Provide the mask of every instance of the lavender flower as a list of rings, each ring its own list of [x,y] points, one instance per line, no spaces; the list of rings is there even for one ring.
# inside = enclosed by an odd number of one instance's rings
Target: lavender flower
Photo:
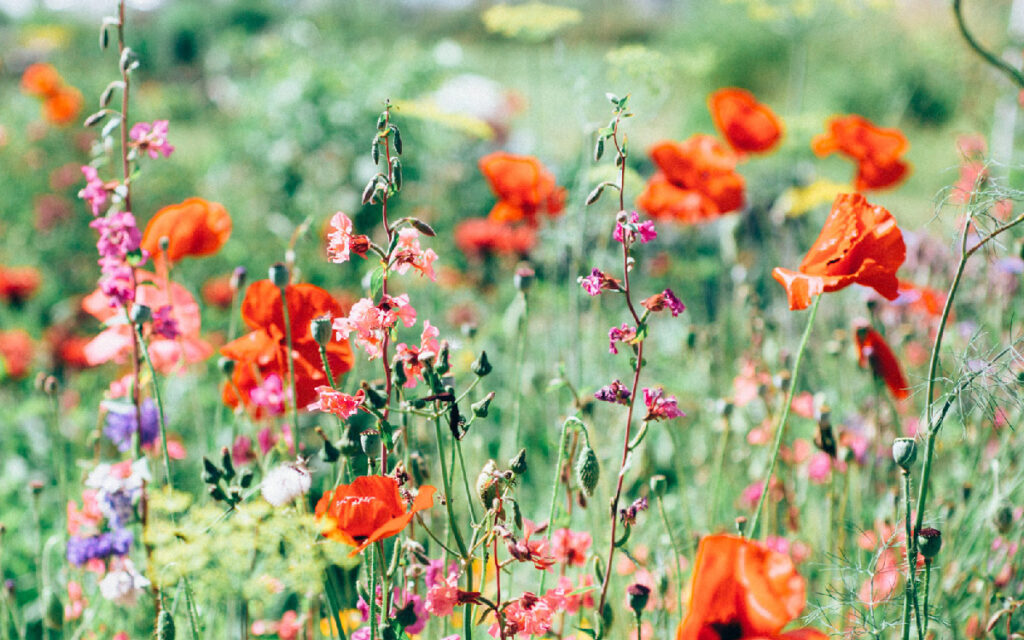
[[[606,402],[628,405],[631,394],[630,390],[617,379],[610,384],[603,387],[594,394],[595,399]]]
[[[117,447],[119,451],[124,452],[130,450],[132,436],[138,429],[136,414],[133,406],[125,405],[108,405],[107,410],[106,422],[103,432]],[[142,403],[141,409],[142,425],[140,436],[140,442],[144,447],[153,444],[159,435],[158,411],[154,402],[147,398]]]

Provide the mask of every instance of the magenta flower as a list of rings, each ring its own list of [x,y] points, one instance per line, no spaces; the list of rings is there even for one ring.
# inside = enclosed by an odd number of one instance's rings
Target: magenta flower
[[[627,323],[623,323],[620,327],[612,327],[609,331],[609,352],[613,354],[618,354],[618,350],[616,346],[616,342],[624,342],[629,343],[636,338],[636,328],[630,327]]]
[[[139,249],[142,237],[141,233],[137,227],[134,216],[130,212],[123,211],[112,213],[104,217],[97,218],[90,223],[90,227],[96,229],[100,235],[96,246],[101,257],[106,258],[115,258],[119,260],[124,260],[128,254]]]
[[[106,202],[108,197],[108,192],[104,182],[98,176],[98,172],[96,168],[85,164],[81,169],[87,181],[87,185],[78,192],[78,197],[86,201],[91,208],[94,216],[98,216],[101,208]]]
[[[268,374],[260,384],[251,389],[250,393],[250,397],[254,405],[264,410],[271,415],[279,415],[284,413],[285,406],[285,402],[289,394],[286,393],[282,378],[276,374]]]
[[[605,386],[598,390],[594,395],[595,399],[606,402],[628,405],[631,394],[630,390],[618,380],[614,380],[611,384]]]
[[[685,311],[685,306],[672,291],[671,289],[665,289],[662,293],[656,294],[642,301],[641,304],[650,311],[655,312],[661,311],[667,307],[674,318],[680,314]]]
[[[677,405],[677,399],[673,396],[666,396],[664,391],[660,386],[656,389],[643,388],[645,406],[647,407],[647,414],[643,421],[652,421],[670,419],[685,417],[685,413],[680,410]]]
[[[173,308],[169,305],[164,305],[153,312],[152,328],[152,332],[157,335],[169,340],[174,340],[182,335],[177,321],[172,315]]]
[[[623,291],[620,282],[596,268],[593,268],[591,274],[585,277],[579,277],[578,280],[582,287],[589,295],[594,296],[600,294],[602,290]]]
[[[318,394],[318,400],[307,406],[307,410],[312,411],[317,410],[335,415],[344,420],[355,414],[364,401],[365,394],[362,388],[353,395],[345,394],[328,386],[318,386],[316,390]]]
[[[148,153],[152,159],[158,158],[160,154],[169,157],[175,148],[167,142],[168,120],[157,120],[152,123],[140,122],[135,124],[131,129],[129,134],[131,139],[135,142],[135,147],[142,153]]]
[[[638,236],[641,243],[647,243],[656,238],[657,234],[653,222],[649,220],[640,223],[638,214],[635,210],[629,214],[628,223],[617,222],[613,235],[614,240],[626,244],[631,244],[635,242]]]

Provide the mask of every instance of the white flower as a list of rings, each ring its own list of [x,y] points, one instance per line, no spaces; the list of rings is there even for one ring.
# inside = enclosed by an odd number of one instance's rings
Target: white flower
[[[309,491],[311,486],[311,474],[303,462],[299,461],[280,465],[268,472],[261,485],[261,493],[267,502],[276,507],[288,504]]]
[[[144,592],[150,585],[150,581],[136,571],[130,560],[124,559],[122,568],[108,572],[99,584],[101,594],[104,598],[122,606],[133,606],[136,602],[139,594]]]

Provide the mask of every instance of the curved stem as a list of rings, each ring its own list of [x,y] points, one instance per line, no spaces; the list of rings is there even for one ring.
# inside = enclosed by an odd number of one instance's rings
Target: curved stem
[[[442,468],[442,477],[446,512],[449,527],[452,533],[459,551],[459,555],[466,561],[470,561],[469,554],[455,520],[452,503],[454,497],[451,488],[441,433],[440,419],[436,417],[434,421],[435,429],[435,436],[438,449],[438,455]]]
[[[990,65],[1000,71],[1016,84],[1019,88],[1024,89],[1024,74],[985,48],[973,35],[968,29],[963,15],[962,0],[953,0],[952,7],[959,31],[969,46]]]
[[[674,534],[666,513],[662,496],[657,496],[657,501],[659,512],[669,538],[673,553],[677,574],[676,578],[677,582],[677,588],[675,589],[677,597],[677,612],[680,616],[683,610],[682,597],[682,567],[681,556],[678,543]]]
[[[559,488],[561,484],[561,472],[565,459],[565,443],[570,423],[578,423],[582,424],[580,420],[573,415],[564,421],[560,433],[558,444],[558,461],[555,468],[548,514],[548,526],[546,538],[546,546],[550,548],[554,517]],[[541,572],[541,581],[538,593],[544,593],[547,571]]]
[[[166,432],[166,426],[162,401],[156,372],[141,333],[141,325],[135,324],[136,338],[152,379],[151,383],[153,388],[154,396],[158,411],[158,422],[162,448],[162,453],[165,481],[166,485],[173,488],[171,477]],[[141,435],[141,421],[136,424],[135,434]]]
[[[797,351],[783,410],[776,431],[772,454],[767,475],[764,481],[760,498],[752,518],[749,530],[751,539],[756,536],[760,514],[769,491],[770,484],[777,461],[787,421],[798,380],[800,366],[818,309],[822,295],[818,295],[812,304],[806,327]]]

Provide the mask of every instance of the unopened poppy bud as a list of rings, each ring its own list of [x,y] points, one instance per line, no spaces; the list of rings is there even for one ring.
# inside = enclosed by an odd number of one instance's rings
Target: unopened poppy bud
[[[169,248],[170,240],[169,236],[160,236],[158,243],[159,250],[166,253]]]
[[[373,408],[380,409],[387,405],[387,397],[382,394],[373,386],[365,382],[363,382],[361,386],[365,394],[366,399]]]
[[[243,287],[244,287],[247,277],[247,269],[243,266],[237,266],[233,272],[230,281],[230,285],[233,290],[237,291]]]
[[[942,543],[941,532],[933,528],[922,528],[917,535],[917,542],[919,551],[926,559],[930,560],[937,556],[941,548]]]
[[[398,387],[403,387],[408,379],[405,370],[404,364],[401,360],[396,358],[392,364],[392,376],[394,385]]]
[[[650,488],[651,492],[654,496],[659,498],[663,497],[667,489],[667,478],[663,475],[659,474],[651,477],[650,482]]]
[[[489,374],[493,369],[485,351],[481,351],[477,359],[472,362],[471,369],[474,374],[479,377],[483,377]]]
[[[916,459],[916,443],[914,438],[896,438],[893,443],[892,448],[893,459],[902,470],[906,474]]]
[[[533,270],[528,263],[521,263],[516,269],[514,276],[514,285],[517,290],[524,292],[528,290],[532,284],[535,274],[534,268]]]
[[[588,497],[592,497],[600,476],[600,466],[595,452],[589,445],[585,445],[579,455],[575,469],[577,482],[583,491]]]
[[[496,463],[492,458],[483,467],[477,477],[476,488],[477,494],[481,502],[485,509],[490,509],[494,501],[498,494],[498,481],[495,475],[498,471]]]
[[[231,480],[235,475],[235,470],[233,464],[231,452],[228,447],[222,447],[221,452],[221,467],[223,470],[223,477],[227,480]]]
[[[223,356],[218,359],[218,369],[227,377],[231,377],[233,374],[235,369],[236,363],[235,361],[225,356]]]
[[[488,416],[490,403],[495,398],[495,392],[490,392],[489,394],[479,401],[471,405],[471,409],[475,417],[484,418]]]
[[[254,473],[252,469],[246,468],[241,471],[239,477],[239,486],[243,489],[248,489],[251,485],[254,478]]]
[[[381,453],[381,441],[380,432],[376,430],[371,429],[360,432],[360,444],[364,455],[371,459],[376,459],[380,457]]]
[[[438,374],[443,375],[447,373],[450,369],[450,344],[446,341],[442,341],[440,347],[440,351],[437,356],[435,368]]]
[[[646,586],[639,583],[634,583],[627,588],[628,599],[630,607],[636,616],[640,617],[648,602],[650,594],[650,589]]]
[[[158,615],[155,636],[156,640],[174,640],[176,632],[172,615],[166,609],[162,609]]]
[[[519,452],[514,457],[509,460],[509,467],[511,471],[517,475],[521,475],[526,472],[528,467],[527,462],[527,452],[525,448],[521,448]]]
[[[152,321],[152,312],[149,306],[137,303],[133,305],[130,316],[132,323],[136,325]]]
[[[322,348],[326,348],[331,341],[332,331],[331,321],[329,317],[325,316],[321,316],[313,319],[310,324],[310,333],[317,344]]]
[[[324,446],[321,455],[325,462],[332,463],[339,459],[341,452],[330,440],[321,427],[317,426],[315,429],[316,433],[321,437],[324,442]]]
[[[207,488],[208,492],[212,498],[216,501],[227,501],[227,496],[219,485],[209,485]]]
[[[268,273],[270,281],[278,288],[283,288],[287,286],[289,282],[289,276],[287,266],[282,263],[276,263],[270,267]]]
[[[993,522],[998,532],[1003,535],[1007,534],[1011,530],[1013,522],[1013,509],[1008,503],[1001,503],[996,509],[993,518]]]

